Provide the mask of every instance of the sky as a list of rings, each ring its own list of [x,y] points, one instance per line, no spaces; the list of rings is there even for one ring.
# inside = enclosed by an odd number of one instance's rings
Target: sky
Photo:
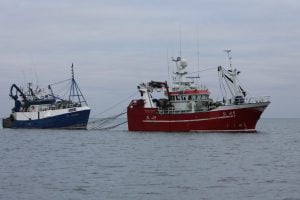
[[[199,70],[229,64],[224,49],[232,49],[233,66],[242,72],[238,78],[251,96],[271,96],[271,104],[262,116],[266,118],[300,118],[300,0],[254,0],[250,1],[240,0],[154,0],[150,1],[136,0],[113,0],[109,1],[95,0],[0,0],[0,117],[8,116],[14,103],[8,96],[11,84],[24,85],[28,82],[38,83],[45,88],[50,83],[70,78],[70,66],[74,62],[75,70],[75,77],[92,110],[92,117],[112,107],[105,115],[111,113],[119,113],[124,110],[132,98],[139,98],[136,87],[139,83],[154,80],[161,81],[170,80],[170,73],[175,67],[169,57],[178,57],[180,36],[182,57],[186,58],[189,64],[187,70],[191,72],[198,70],[198,62],[197,49],[199,49]],[[213,70],[200,73],[202,83],[208,87],[213,98],[220,99],[217,70]]]

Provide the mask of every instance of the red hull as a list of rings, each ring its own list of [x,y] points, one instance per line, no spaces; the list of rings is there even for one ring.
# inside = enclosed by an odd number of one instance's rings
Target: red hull
[[[179,114],[159,114],[158,109],[156,108],[144,108],[143,100],[136,101],[132,101],[127,109],[128,125],[128,131],[153,131],[176,132],[196,131],[207,132],[255,132],[256,124],[264,110],[268,106],[269,102],[248,104],[232,106],[223,106],[211,111]]]

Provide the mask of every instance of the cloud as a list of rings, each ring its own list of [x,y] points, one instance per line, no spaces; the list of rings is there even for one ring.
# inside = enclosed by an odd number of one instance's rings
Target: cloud
[[[300,26],[298,9],[300,2],[291,0],[282,2],[269,0],[263,1],[201,1],[197,0],[181,1],[172,0],[160,1],[92,1],[62,0],[44,1],[30,0],[26,1],[14,0],[2,0],[0,7],[0,51],[1,81],[0,94],[7,94],[11,83],[23,84],[29,80],[35,80],[37,75],[40,82],[46,85],[51,82],[62,80],[70,76],[69,66],[74,62],[78,81],[92,108],[97,112],[106,108],[113,102],[126,97],[136,90],[136,85],[142,81],[153,80],[164,80],[168,79],[167,68],[167,51],[169,56],[178,56],[179,38],[179,26],[181,26],[182,44],[182,53],[189,61],[189,71],[197,71],[197,40],[199,40],[200,54],[200,68],[204,68],[227,64],[226,55],[222,51],[229,48],[233,50],[234,65],[243,71],[240,77],[242,83],[255,94],[266,94],[274,96],[272,104],[276,105],[267,110],[266,116],[272,117],[289,116],[299,116],[300,108],[291,105],[296,104],[300,96],[295,90],[300,91],[300,84],[298,80],[299,69]],[[219,93],[216,72],[206,72],[200,75],[204,83],[211,88],[213,96],[217,97]],[[7,108],[12,106],[12,102],[2,95],[3,103],[0,107],[0,111],[6,115],[10,112]],[[285,91],[283,96],[291,101],[285,111],[276,107],[282,102],[281,91]],[[170,62],[171,69],[174,64]]]

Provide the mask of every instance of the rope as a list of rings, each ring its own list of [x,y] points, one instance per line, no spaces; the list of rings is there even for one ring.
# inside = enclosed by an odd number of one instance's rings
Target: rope
[[[111,116],[103,119],[97,119],[88,123],[92,124],[103,121],[110,119],[114,119],[118,117],[127,113],[128,112],[124,112],[120,113],[116,115]]]
[[[68,97],[66,96],[70,93],[69,92],[71,86],[71,82],[70,82],[66,84],[61,87],[62,88],[57,88],[57,90],[56,94],[58,94],[58,97],[62,98],[62,99],[66,97]]]
[[[127,120],[124,122],[114,125],[107,127],[103,127],[106,125],[112,122],[118,118],[119,117],[127,113],[126,109],[124,109],[123,112],[120,113],[103,119],[97,119],[88,123],[92,125],[92,127],[88,129],[91,130],[105,130],[112,129],[121,125],[127,123]],[[131,98],[137,94],[139,92],[134,92],[134,93],[118,102],[115,104],[114,104],[106,109],[97,114],[93,115],[93,117],[98,116],[108,111],[113,109],[117,106]]]
[[[108,127],[102,128],[95,128],[89,130],[107,130],[115,128],[128,122],[127,119],[125,122],[119,123],[119,124]]]
[[[99,113],[93,115],[93,119],[95,116],[98,116],[110,110],[111,110],[122,103],[126,101],[138,93],[139,92],[134,92],[134,93],[130,95],[131,96],[124,98],[126,99],[123,99],[115,104],[102,111]]]
[[[50,86],[58,84],[71,80],[72,79],[67,79],[65,80],[64,80],[50,84]]]
[[[92,130],[107,129],[111,129],[116,127],[120,125],[125,123],[125,122],[123,123],[123,122],[119,124],[104,128],[103,127],[107,124],[113,121],[119,117],[127,113],[128,112],[124,112],[120,113],[116,115],[103,119],[94,120],[94,121],[88,123],[91,124],[96,124],[92,127],[88,129]]]
[[[223,79],[222,75],[223,77],[223,75],[221,71],[218,73],[219,79],[219,84],[222,96],[223,96],[223,98],[227,99],[227,91],[224,84]],[[225,97],[224,95],[225,92]],[[224,94],[223,92],[224,90]],[[222,70],[223,72],[223,69]]]
[[[217,67],[211,67],[209,68],[208,68],[201,70],[196,71],[188,73],[188,74],[192,74],[206,71],[210,70],[217,69]]]

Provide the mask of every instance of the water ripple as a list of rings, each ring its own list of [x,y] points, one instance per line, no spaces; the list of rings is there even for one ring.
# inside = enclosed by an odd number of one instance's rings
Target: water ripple
[[[40,199],[44,200],[57,199],[125,199],[135,200],[144,199],[198,199],[209,200],[230,199],[299,200],[300,166],[299,148],[300,140],[300,120],[262,119],[258,125],[259,134],[241,134],[161,133],[132,133],[125,131],[70,131],[48,130],[0,130],[0,199],[25,200]]]

